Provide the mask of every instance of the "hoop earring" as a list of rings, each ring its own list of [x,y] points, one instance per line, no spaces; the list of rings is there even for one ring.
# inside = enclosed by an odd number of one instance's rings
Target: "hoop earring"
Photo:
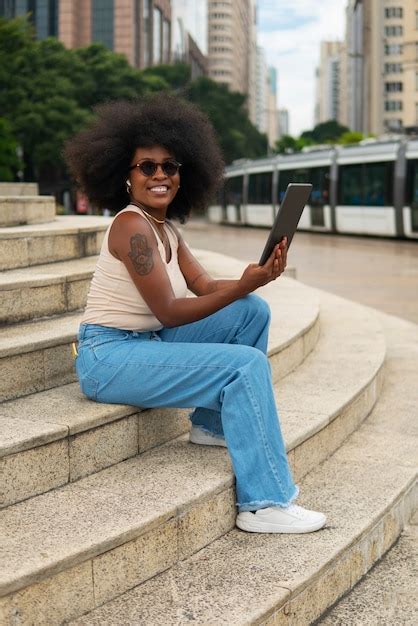
[[[126,181],[126,190],[129,195],[131,191],[131,186],[132,186],[130,181],[129,180],[128,178]]]

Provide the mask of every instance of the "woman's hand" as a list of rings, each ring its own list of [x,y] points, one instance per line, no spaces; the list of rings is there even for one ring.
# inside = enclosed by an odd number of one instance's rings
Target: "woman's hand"
[[[249,293],[266,284],[276,279],[282,274],[286,267],[287,263],[287,238],[284,238],[280,243],[276,245],[271,255],[263,266],[256,264],[250,264],[244,271],[239,281],[239,285],[245,293]]]

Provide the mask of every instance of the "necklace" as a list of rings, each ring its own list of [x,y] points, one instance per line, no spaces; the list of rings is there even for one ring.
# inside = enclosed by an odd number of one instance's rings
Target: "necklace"
[[[146,215],[157,223],[160,224],[164,224],[166,220],[160,220],[155,217],[146,211],[143,207],[143,206],[138,203],[132,202],[130,202],[142,210]]]

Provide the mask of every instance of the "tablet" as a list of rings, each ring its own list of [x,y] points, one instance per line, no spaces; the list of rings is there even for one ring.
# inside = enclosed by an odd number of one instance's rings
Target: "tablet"
[[[264,265],[271,254],[276,244],[280,242],[285,235],[287,238],[289,247],[305,206],[309,198],[312,188],[312,184],[308,183],[290,183],[287,188],[283,199],[268,238],[258,265]]]

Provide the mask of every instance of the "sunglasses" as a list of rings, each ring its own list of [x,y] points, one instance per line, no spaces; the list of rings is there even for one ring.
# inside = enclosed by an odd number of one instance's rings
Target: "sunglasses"
[[[173,176],[177,174],[181,165],[180,163],[174,160],[167,160],[160,163],[154,161],[150,159],[146,159],[137,163],[128,169],[131,170],[138,168],[142,175],[149,177],[154,176],[159,166],[161,167],[162,171],[165,175],[169,177]]]

